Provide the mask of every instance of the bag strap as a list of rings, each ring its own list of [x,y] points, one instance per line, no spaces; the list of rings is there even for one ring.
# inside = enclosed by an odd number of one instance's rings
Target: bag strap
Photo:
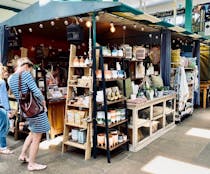
[[[21,71],[19,74],[19,84],[18,82],[19,86],[19,94],[22,93],[21,89],[21,85],[22,77],[21,79],[22,73]]]

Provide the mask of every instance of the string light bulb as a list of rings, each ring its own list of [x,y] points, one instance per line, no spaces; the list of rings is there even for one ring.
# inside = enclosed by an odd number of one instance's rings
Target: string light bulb
[[[56,22],[52,21],[50,22],[51,26],[54,26],[56,24],[54,23]]]
[[[39,28],[43,28],[43,24],[39,24]]]
[[[96,21],[100,21],[98,20],[100,19],[98,15],[96,15],[95,19],[96,17]]]
[[[86,27],[90,28],[92,25],[90,20],[86,21],[86,25],[85,23]]]
[[[32,32],[32,28],[29,28],[29,32]]]
[[[136,30],[137,26],[135,23],[133,26]]]
[[[115,26],[114,28],[114,23],[112,22],[110,22],[110,30],[113,34],[116,30]]]
[[[124,30],[126,30],[126,26],[124,24],[123,29]]]
[[[113,34],[116,30],[117,29],[113,26],[112,27],[111,25],[110,30]]]
[[[17,30],[19,31],[17,32],[22,33],[22,30],[20,29]]]
[[[81,22],[82,24],[83,20],[82,17],[79,17],[79,22]]]
[[[144,31],[144,27],[141,27],[141,31]]]
[[[68,25],[68,20],[65,20],[64,23],[66,25]]]

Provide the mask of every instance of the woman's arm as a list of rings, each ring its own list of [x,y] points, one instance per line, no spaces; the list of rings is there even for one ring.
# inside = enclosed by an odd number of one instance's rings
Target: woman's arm
[[[9,100],[8,99],[8,95],[6,87],[6,82],[4,80],[0,80],[0,97],[1,95],[0,99],[0,103],[8,112],[10,109]]]

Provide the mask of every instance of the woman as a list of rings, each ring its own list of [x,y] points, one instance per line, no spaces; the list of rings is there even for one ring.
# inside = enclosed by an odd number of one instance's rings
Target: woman
[[[8,77],[8,73],[5,68],[1,63],[0,66],[0,101],[0,153],[3,154],[11,154],[14,152],[7,148],[6,137],[8,133],[9,129],[9,116],[11,119],[12,115],[10,109],[8,97],[5,79]]]
[[[30,132],[25,141],[20,155],[18,159],[22,161],[24,161],[28,162],[28,167],[27,167],[29,171],[38,170],[42,170],[46,168],[48,166],[40,164],[39,164],[35,162],[35,159],[37,155],[42,134],[48,132],[50,128],[46,112],[44,112],[34,117],[30,118],[26,118],[29,122],[29,128],[31,132]],[[21,90],[23,94],[27,92],[29,90],[31,90],[36,97],[41,101],[45,108],[46,108],[46,103],[43,96],[41,92],[37,86],[30,72],[32,69],[32,62],[27,58],[21,58],[17,60],[17,65],[15,73],[10,76],[8,81],[9,85],[9,86],[17,101],[19,100],[19,87],[18,85],[20,72],[22,76],[21,86]],[[29,148],[29,159],[26,154],[26,153]]]

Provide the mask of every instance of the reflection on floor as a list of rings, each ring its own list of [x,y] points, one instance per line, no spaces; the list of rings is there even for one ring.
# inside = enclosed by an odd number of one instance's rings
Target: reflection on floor
[[[199,128],[191,128],[190,130],[186,132],[186,135],[195,136],[199,137],[204,138],[210,139],[210,130],[203,129]]]
[[[154,174],[210,174],[210,169],[208,168],[198,166],[194,165],[184,162],[175,160],[160,156],[158,156],[156,157],[142,168],[142,171],[147,172]]]

